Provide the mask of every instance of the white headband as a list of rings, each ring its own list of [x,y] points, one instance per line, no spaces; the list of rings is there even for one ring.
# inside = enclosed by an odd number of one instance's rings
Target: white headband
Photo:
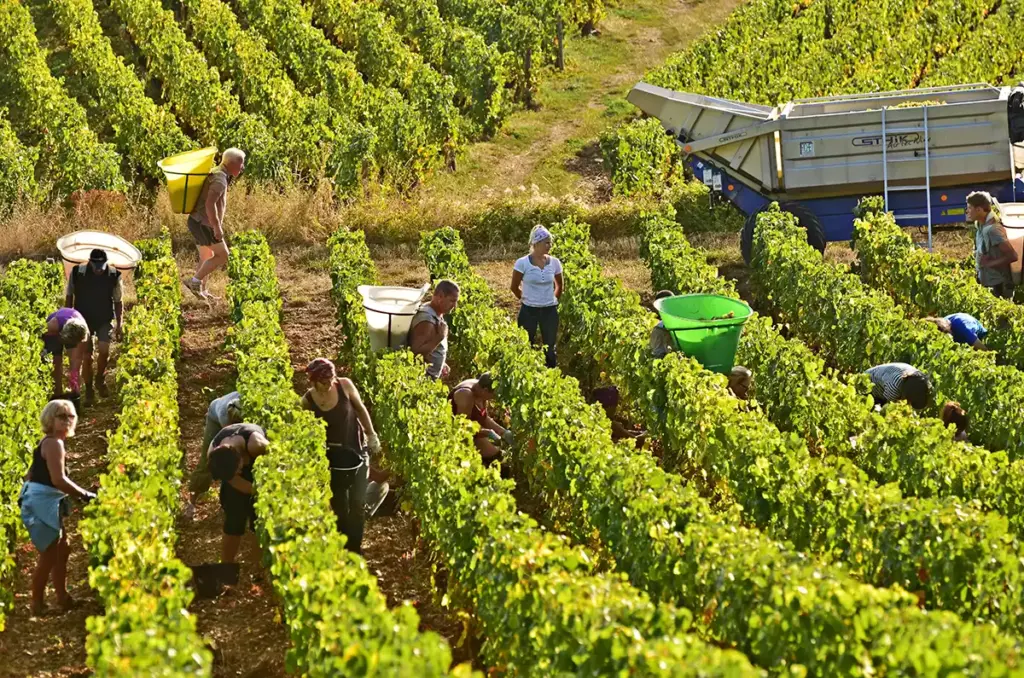
[[[542,226],[538,226],[534,231],[531,240],[531,245],[534,245],[543,241],[551,239],[551,234],[547,229]]]

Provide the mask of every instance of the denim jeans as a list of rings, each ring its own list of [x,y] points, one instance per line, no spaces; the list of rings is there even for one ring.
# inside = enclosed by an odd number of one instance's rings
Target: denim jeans
[[[526,331],[532,343],[539,325],[545,349],[546,366],[550,368],[556,367],[556,354],[555,347],[558,331],[559,319],[557,306],[541,307],[531,307],[524,304],[520,309],[517,320],[518,325]]]
[[[369,478],[369,457],[364,453],[346,449],[338,454],[332,449],[329,454],[331,470],[330,483],[331,495],[330,506],[336,517],[336,525],[338,532],[347,536],[346,549],[360,555],[365,522],[365,503]]]

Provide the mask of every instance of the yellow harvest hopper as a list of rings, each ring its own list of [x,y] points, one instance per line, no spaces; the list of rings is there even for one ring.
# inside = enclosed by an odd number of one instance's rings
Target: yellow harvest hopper
[[[215,155],[219,152],[215,146],[191,151],[164,158],[156,164],[164,172],[173,211],[179,214],[191,214],[206,178],[213,168]]]

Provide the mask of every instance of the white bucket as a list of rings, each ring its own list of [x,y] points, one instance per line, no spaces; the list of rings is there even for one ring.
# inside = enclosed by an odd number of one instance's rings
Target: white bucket
[[[132,244],[120,237],[109,233],[93,231],[78,231],[60,238],[57,242],[57,247],[63,260],[65,280],[69,277],[74,266],[87,262],[93,249],[102,249],[107,253],[107,264],[123,272],[133,270],[142,258],[141,252]]]
[[[399,348],[405,346],[412,319],[420,305],[421,301],[429,289],[429,285],[419,288],[362,285],[356,289],[363,296],[363,304],[369,328],[369,337],[372,351],[377,351],[387,348]]]
[[[1010,265],[1013,278],[1015,284],[1020,285],[1022,277],[1022,259],[1024,259],[1024,203],[1004,203],[1000,205],[1002,213],[1001,221],[1006,230],[1008,239],[1017,254],[1017,261]]]

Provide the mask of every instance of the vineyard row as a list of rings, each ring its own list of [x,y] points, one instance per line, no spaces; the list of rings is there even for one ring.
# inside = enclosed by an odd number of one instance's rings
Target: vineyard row
[[[332,238],[332,278],[339,323],[345,338],[341,361],[351,361],[359,383],[370,386],[376,419],[390,462],[404,478],[423,533],[448,570],[452,599],[473,610],[486,640],[482,650],[487,663],[513,675],[538,676],[567,673],[607,675],[628,671],[651,676],[686,675],[700,667],[710,675],[749,676],[759,675],[739,653],[718,650],[687,633],[692,616],[667,604],[657,604],[627,584],[621,576],[599,573],[597,555],[539,527],[534,520],[518,512],[509,481],[501,480],[496,468],[486,468],[472,442],[472,428],[464,419],[452,417],[444,386],[425,377],[422,367],[406,352],[382,357],[370,354],[365,315],[356,286],[376,282],[376,273],[361,233],[341,231]]]
[[[1012,642],[989,627],[974,627],[947,613],[921,613],[915,598],[900,591],[868,587],[794,552],[741,525],[739,513],[715,514],[693,486],[662,470],[650,454],[611,444],[609,421],[598,407],[586,405],[575,381],[543,368],[543,358],[529,347],[525,337],[498,308],[485,282],[471,271],[457,234],[449,229],[425,236],[423,249],[433,276],[457,279],[463,291],[452,321],[452,349],[457,361],[495,374],[499,400],[511,410],[513,429],[532,438],[519,458],[533,487],[579,540],[598,535],[629,579],[658,600],[671,600],[696,611],[696,631],[733,644],[766,669],[804,663],[812,673],[826,675],[854,666],[872,665],[898,671],[915,665],[923,652],[968,672],[961,652],[944,653],[950,642],[997,648],[985,657],[973,654],[969,662],[1016,662]],[[667,418],[668,425],[696,432],[698,428],[714,436],[745,423],[728,416],[736,400],[725,393],[725,379],[708,374],[698,382],[699,367],[678,355],[654,362],[646,355],[646,341],[653,319],[634,296],[604,278],[586,253],[587,230],[571,222],[553,225],[569,282],[562,303],[570,343],[579,340],[575,353],[609,358],[601,367],[634,380],[633,387],[651,399],[639,406]],[[752,443],[770,432],[754,427],[751,436],[716,440],[718,458],[704,457],[716,467],[752,465],[764,474],[765,459],[776,459],[780,450]],[[850,622],[858,618],[861,645],[849,645]],[[707,400],[703,411],[686,404],[686,398]],[[762,516],[776,505],[755,507]],[[729,422],[718,430],[716,415]],[[665,468],[672,468],[666,449]]]
[[[276,2],[185,0],[182,25],[155,0],[112,0],[110,6],[126,27],[133,48],[145,59],[144,77],[160,84],[162,102],[152,101],[133,67],[114,51],[89,0],[49,0],[47,5],[72,64],[66,83],[51,74],[29,10],[16,0],[0,2],[0,55],[12,66],[0,75],[0,105],[9,110],[0,116],[0,157],[13,159],[0,165],[0,205],[8,206],[21,196],[33,200],[67,196],[80,189],[126,190],[134,179],[153,185],[160,179],[155,160],[201,145],[238,146],[250,153],[249,176],[283,185],[327,177],[346,195],[368,183],[384,182],[402,189],[415,185],[434,167],[452,166],[468,140],[494,134],[514,100],[525,101],[536,86],[538,68],[554,61],[561,43],[554,26],[594,25],[603,15],[601,1],[557,0],[483,1],[467,6],[430,0],[413,3],[354,3],[347,0],[283,0]],[[18,138],[8,134],[6,117]]]

